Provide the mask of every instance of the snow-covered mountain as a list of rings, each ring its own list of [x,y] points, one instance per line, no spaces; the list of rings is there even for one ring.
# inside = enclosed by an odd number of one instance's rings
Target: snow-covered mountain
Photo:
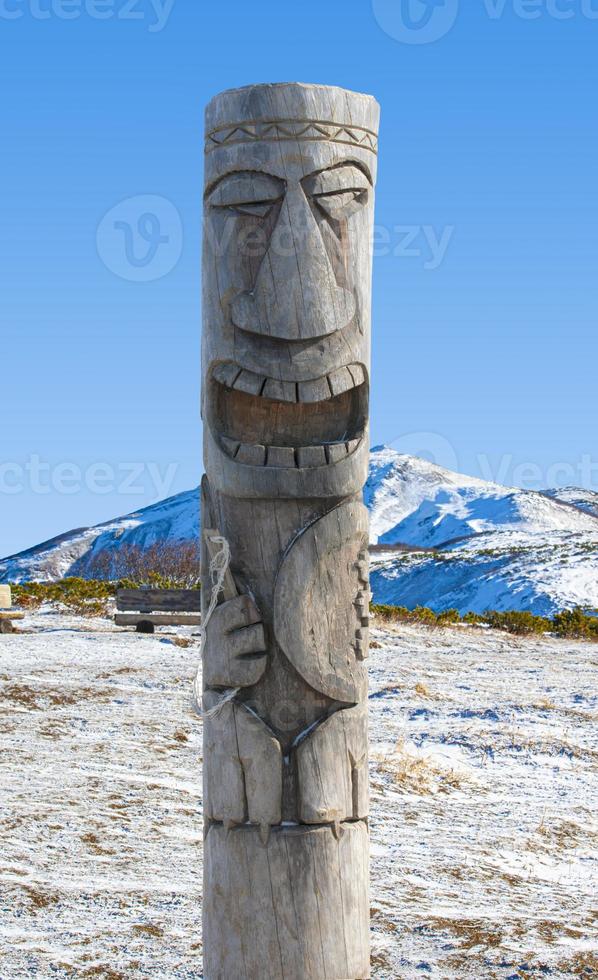
[[[505,487],[450,472],[420,459],[400,455],[381,446],[372,452],[370,475],[364,495],[371,514],[373,540],[381,545],[406,545],[411,549],[394,554],[374,548],[372,582],[376,602],[409,606],[428,605],[437,611],[454,607],[460,611],[527,610],[545,616],[576,605],[592,609],[598,608],[598,519],[587,505],[596,495],[584,490],[554,491],[550,494]],[[584,501],[584,510],[572,500]]]
[[[373,554],[372,583],[375,601],[409,606],[428,605],[437,610],[454,607],[464,611],[528,609],[538,614],[549,614],[574,605],[598,609],[598,494],[573,488],[542,493],[506,487],[451,472],[428,462],[381,446],[372,450],[370,472],[364,496],[371,515]],[[83,574],[92,559],[107,549],[112,551],[124,543],[145,546],[161,540],[173,541],[197,539],[199,528],[199,493],[193,490],[100,526],[73,531],[0,562],[0,581],[50,580],[70,574]]]
[[[86,569],[101,552],[114,550],[125,544],[145,548],[159,541],[175,542],[197,539],[199,532],[199,490],[182,493],[130,514],[93,527],[75,529],[18,554],[0,561],[0,582],[51,581],[71,575],[86,577]]]
[[[547,495],[562,502],[567,503],[591,514],[598,517],[598,492],[590,490],[573,487],[564,487],[566,488],[553,489],[546,491]]]

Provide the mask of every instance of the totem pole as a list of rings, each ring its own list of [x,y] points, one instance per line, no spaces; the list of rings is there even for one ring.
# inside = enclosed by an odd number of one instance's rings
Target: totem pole
[[[296,84],[265,84],[223,92],[207,107],[203,315],[203,399],[205,476],[202,487],[202,576],[205,631],[203,662],[205,861],[204,892],[204,975],[207,980],[361,980],[370,976],[367,679],[369,591],[368,578],[368,519],[361,492],[367,476],[372,229],[379,107],[373,98],[334,87]],[[222,544],[231,562],[214,593],[214,560]]]

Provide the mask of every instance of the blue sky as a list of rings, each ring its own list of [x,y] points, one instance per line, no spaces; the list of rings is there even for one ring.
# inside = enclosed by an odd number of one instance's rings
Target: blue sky
[[[199,422],[200,252],[203,105],[218,90],[252,82],[294,80],[335,84],[375,94],[382,106],[374,297],[372,442],[387,442],[475,475],[533,487],[575,483],[598,488],[595,390],[598,355],[596,265],[598,228],[596,115],[598,0],[451,0],[429,7],[420,0],[389,0],[203,3],[189,0],[0,0],[0,94],[2,209],[0,221],[2,393],[0,460],[0,554],[5,555],[75,526],[96,523],[197,484],[201,470],[201,435]],[[135,232],[124,258],[125,235],[109,237],[115,219]],[[137,219],[153,212],[162,222],[158,229]]]

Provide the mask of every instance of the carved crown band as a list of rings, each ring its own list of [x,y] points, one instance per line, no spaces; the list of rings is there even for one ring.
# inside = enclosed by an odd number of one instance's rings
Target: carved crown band
[[[271,121],[243,122],[216,129],[206,135],[206,154],[218,148],[241,143],[251,143],[259,141],[326,141],[364,148],[377,155],[378,138],[375,132],[361,127],[314,120],[269,120]]]

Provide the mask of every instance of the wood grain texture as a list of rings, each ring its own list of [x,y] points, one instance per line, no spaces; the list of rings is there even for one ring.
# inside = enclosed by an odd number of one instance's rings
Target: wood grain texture
[[[368,472],[371,274],[371,243],[377,156],[378,105],[371,97],[326,86],[285,84],[252,86],[219,95],[207,106],[203,270],[202,408],[206,475],[202,486],[202,570],[205,810],[204,976],[210,980],[356,980],[369,977],[367,659],[369,614],[368,521],[361,494]],[[215,581],[209,562],[218,557],[209,540],[224,536],[230,547],[231,563],[214,611],[209,608]]]
[[[204,844],[205,888],[212,900],[204,906],[204,973],[211,980],[242,978],[249,980],[356,980],[370,977],[368,858],[368,831],[365,822],[346,823],[338,840],[329,828],[288,827],[273,830],[265,847],[255,829],[241,828],[228,832],[216,824],[211,826]]]
[[[119,589],[116,596],[117,610],[122,611],[149,612],[199,612],[201,608],[201,597],[200,590],[165,589],[161,590],[151,589]]]
[[[137,613],[116,613],[114,617],[115,625],[124,626],[135,626],[140,622],[148,622],[158,626],[179,625],[190,626],[201,625],[201,615],[173,613],[147,613],[139,612]]]

